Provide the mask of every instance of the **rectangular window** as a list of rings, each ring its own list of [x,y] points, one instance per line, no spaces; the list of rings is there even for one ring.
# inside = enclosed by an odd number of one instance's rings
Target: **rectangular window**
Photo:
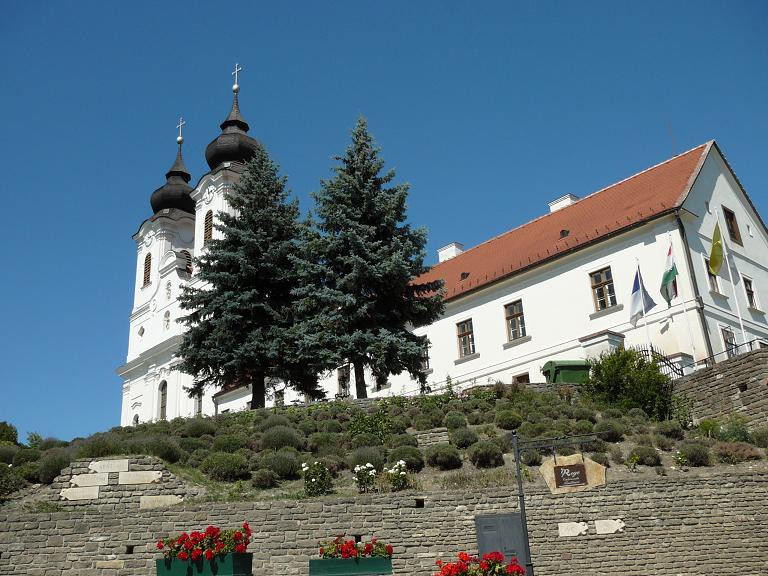
[[[710,291],[720,293],[717,276],[711,272],[710,267],[710,262],[708,258],[705,258],[704,260],[708,281]]]
[[[518,300],[505,306],[505,312],[508,337],[508,341],[512,341],[526,336],[525,322],[523,313],[522,300]]]
[[[527,373],[519,374],[513,377],[513,383],[522,384],[529,384],[530,380],[529,373],[525,372]]]
[[[749,307],[755,309],[759,308],[756,298],[753,284],[752,280],[746,277],[742,276],[743,283],[747,301]]]
[[[343,398],[349,397],[350,373],[350,369],[349,365],[341,366],[337,371],[337,387],[338,391],[337,396]]]
[[[421,368],[421,372],[426,372],[430,370],[429,353],[429,345],[426,341],[422,347]]]
[[[610,266],[590,274],[593,295],[596,311],[603,310],[616,305],[616,299]]]
[[[737,244],[742,245],[742,241],[736,218],[735,213],[724,206],[722,206],[723,212],[730,239]]]
[[[721,330],[724,345],[726,354],[729,359],[737,354],[737,345],[734,333],[731,329],[727,327],[723,327]]]
[[[457,324],[457,334],[459,350],[459,356],[460,358],[472,355],[475,353],[475,346],[474,341],[472,319],[467,320]]]

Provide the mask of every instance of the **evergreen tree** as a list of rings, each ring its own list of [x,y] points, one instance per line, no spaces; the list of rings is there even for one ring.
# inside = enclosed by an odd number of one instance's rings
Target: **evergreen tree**
[[[426,235],[425,229],[413,229],[406,221],[407,184],[389,185],[394,178],[394,170],[383,172],[384,162],[368,130],[365,119],[361,117],[352,132],[352,141],[344,156],[334,158],[339,162],[331,179],[323,181],[321,190],[314,194],[320,234],[312,240],[312,249],[317,259],[311,274],[315,279],[297,292],[316,309],[310,320],[312,326],[308,329],[334,353],[337,361],[353,364],[358,398],[367,396],[364,372],[366,366],[372,369],[377,381],[406,370],[423,384],[426,378],[420,369],[427,338],[414,335],[411,329],[434,321],[442,311],[441,281],[417,284],[412,281],[429,269],[423,264]]]
[[[226,198],[232,211],[218,213],[220,237],[209,240],[204,251],[196,260],[197,275],[202,284],[197,287],[187,286],[180,298],[181,306],[190,313],[181,321],[188,327],[180,346],[181,370],[195,376],[195,384],[187,391],[191,397],[200,393],[206,386],[250,385],[252,392],[251,408],[263,407],[265,403],[265,378],[271,377],[281,378],[311,396],[318,396],[317,383],[290,363],[297,357],[292,352],[293,299],[291,295],[296,279],[291,257],[299,244],[298,237],[301,226],[297,201],[288,201],[285,177],[278,176],[278,168],[263,148],[259,148],[244,170],[240,180]]]

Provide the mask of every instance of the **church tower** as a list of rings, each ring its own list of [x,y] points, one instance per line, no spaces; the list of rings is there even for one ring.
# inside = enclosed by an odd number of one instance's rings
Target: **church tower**
[[[169,418],[182,412],[190,412],[194,409],[187,406],[195,403],[182,392],[187,376],[173,369],[175,350],[181,337],[182,327],[176,322],[180,315],[177,298],[184,284],[191,279],[194,250],[195,204],[191,197],[190,175],[183,161],[182,152],[184,119],[179,119],[176,158],[166,175],[166,183],[153,192],[150,199],[153,215],[143,223],[133,237],[136,244],[137,254],[133,309],[131,314],[127,363],[117,370],[123,381],[123,396],[121,425],[126,426],[140,422]]]

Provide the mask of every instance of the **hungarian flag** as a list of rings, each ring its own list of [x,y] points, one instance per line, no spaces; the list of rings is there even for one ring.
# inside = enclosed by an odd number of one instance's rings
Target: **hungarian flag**
[[[712,244],[709,257],[709,270],[714,275],[718,274],[722,265],[723,259],[723,245],[722,238],[718,222],[715,227],[712,239]]]
[[[676,279],[678,272],[674,259],[672,250],[672,246],[670,243],[661,284],[660,291],[664,299],[667,303],[669,308],[672,299],[678,296]]]

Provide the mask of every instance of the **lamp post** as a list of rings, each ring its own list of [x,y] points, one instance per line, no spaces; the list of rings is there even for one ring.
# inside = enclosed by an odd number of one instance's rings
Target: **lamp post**
[[[523,489],[520,462],[520,448],[516,429],[512,434],[513,447],[515,464],[515,471],[518,489],[518,499],[521,518],[521,522],[523,531],[523,541],[525,557],[525,564],[526,576],[534,576],[534,570],[530,550],[528,527],[525,506],[525,497]]]

